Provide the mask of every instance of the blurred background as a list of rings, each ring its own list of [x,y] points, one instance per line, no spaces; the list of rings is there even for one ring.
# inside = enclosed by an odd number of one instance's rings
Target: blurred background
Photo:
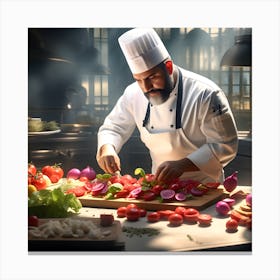
[[[97,142],[96,136],[98,128],[123,92],[126,86],[134,81],[118,43],[118,37],[130,28],[29,28],[28,33],[28,117],[48,122],[53,121],[57,122],[59,129],[53,132],[39,133],[29,133],[28,140],[28,160],[33,162],[39,167],[46,164],[61,163],[65,170],[75,167],[83,168],[90,164],[98,172],[102,172],[97,165],[95,158]],[[240,139],[238,155],[225,169],[226,175],[230,175],[234,170],[239,170],[239,184],[251,185],[252,175],[251,169],[252,117],[252,103],[251,28],[191,28],[155,28],[165,44],[175,64],[186,69],[203,75],[211,79],[221,87],[227,96],[236,120]],[[139,140],[137,130],[132,137],[123,148],[120,154],[122,161],[122,174],[128,173],[133,174],[135,168],[141,167],[150,172],[150,157],[144,145]]]

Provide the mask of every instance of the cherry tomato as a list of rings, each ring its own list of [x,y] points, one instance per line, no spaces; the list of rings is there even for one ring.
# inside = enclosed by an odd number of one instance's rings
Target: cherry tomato
[[[164,220],[168,220],[168,218],[170,215],[175,213],[176,212],[172,210],[168,210],[169,209],[165,210],[158,210],[157,213],[159,213],[160,217],[160,219]]]
[[[38,217],[33,215],[34,216],[28,216],[28,226],[33,226],[38,227],[39,223],[39,221]]]
[[[152,223],[157,222],[160,220],[160,214],[157,212],[150,212],[152,213],[148,213],[147,216],[147,221]]]
[[[183,216],[186,210],[186,208],[181,206],[179,206],[175,208],[175,213],[179,214]]]
[[[238,222],[234,219],[229,219],[226,223],[226,228],[228,232],[236,232],[238,227]]]
[[[184,220],[190,223],[196,223],[198,219],[199,213],[200,215],[199,211],[193,208],[187,208],[184,214]]]
[[[171,214],[168,218],[168,222],[169,220],[170,225],[175,226],[181,226],[179,225],[183,224],[183,216],[179,214],[175,213],[173,214]]]
[[[47,187],[47,183],[43,176],[43,174],[39,171],[38,170],[36,174],[33,178],[32,176],[31,184],[35,186],[37,190],[41,190],[46,188]]]
[[[138,210],[138,206],[136,204],[132,203],[129,204],[125,207],[128,209],[133,208],[137,208]]]
[[[34,164],[30,163],[28,165],[28,174],[32,174],[30,175],[35,176],[37,171],[37,170]]]
[[[198,217],[198,221],[201,226],[209,226],[211,224],[212,220],[212,216],[208,214],[199,214]]]
[[[126,216],[126,212],[127,208],[123,206],[121,208],[120,206],[117,210],[117,216],[121,218],[127,217]]]
[[[134,207],[129,207],[131,208],[127,208],[126,213],[126,217],[128,221],[136,221],[138,220],[140,216],[140,212],[138,208]]]
[[[147,211],[145,209],[141,208],[139,208],[140,216],[141,217],[145,217],[147,213]]]
[[[51,166],[47,165],[42,168],[42,173],[48,176],[50,179],[52,183],[56,183],[63,177],[64,173],[63,169],[57,164]]]

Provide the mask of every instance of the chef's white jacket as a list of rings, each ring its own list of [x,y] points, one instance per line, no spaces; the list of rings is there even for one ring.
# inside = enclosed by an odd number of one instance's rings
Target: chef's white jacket
[[[155,173],[157,168],[163,161],[170,160],[176,160],[188,157],[201,171],[190,172],[186,172],[180,177],[193,179],[205,182],[224,181],[223,168],[236,156],[238,144],[237,130],[233,115],[226,97],[222,90],[212,81],[202,76],[175,66],[175,71],[182,73],[182,80],[181,123],[181,127],[176,128],[176,118],[179,78],[167,101],[160,105],[154,106],[151,105],[136,82],[128,86],[111,111],[98,131],[98,144],[97,157],[98,159],[100,147],[105,144],[112,144],[118,153],[124,144],[129,138],[137,125],[141,139],[149,149],[152,160],[152,173]],[[142,126],[147,112],[147,106],[150,106],[150,113],[145,127]]]

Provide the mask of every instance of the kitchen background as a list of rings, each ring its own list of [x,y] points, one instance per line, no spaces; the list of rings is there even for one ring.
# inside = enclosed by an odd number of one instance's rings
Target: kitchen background
[[[28,33],[28,117],[39,118],[43,121],[57,121],[61,131],[53,134],[45,133],[28,133],[28,160],[40,167],[46,164],[61,163],[65,171],[75,167],[82,169],[88,165],[92,166],[97,172],[102,172],[97,165],[95,158],[97,142],[97,130],[128,84],[134,81],[118,43],[118,37],[131,28],[29,28]],[[252,179],[251,165],[252,89],[252,70],[250,66],[221,66],[221,61],[227,50],[235,44],[236,36],[250,34],[252,30],[248,28],[155,28],[161,37],[170,53],[175,64],[187,69],[203,75],[215,81],[224,91],[228,98],[236,120],[240,139],[238,155],[225,169],[226,175],[230,175],[235,170],[239,171],[239,184],[251,185]],[[132,137],[123,148],[120,154],[122,162],[122,174],[133,174],[134,168],[141,167],[149,172],[150,166],[150,158],[147,150],[137,136],[139,132],[135,131]]]

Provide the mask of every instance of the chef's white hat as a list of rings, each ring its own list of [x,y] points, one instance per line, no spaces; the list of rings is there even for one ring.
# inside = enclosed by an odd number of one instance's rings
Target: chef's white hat
[[[169,57],[169,54],[160,38],[154,29],[150,28],[136,28],[128,31],[119,37],[118,41],[132,73],[135,74],[141,73],[151,69]]]

